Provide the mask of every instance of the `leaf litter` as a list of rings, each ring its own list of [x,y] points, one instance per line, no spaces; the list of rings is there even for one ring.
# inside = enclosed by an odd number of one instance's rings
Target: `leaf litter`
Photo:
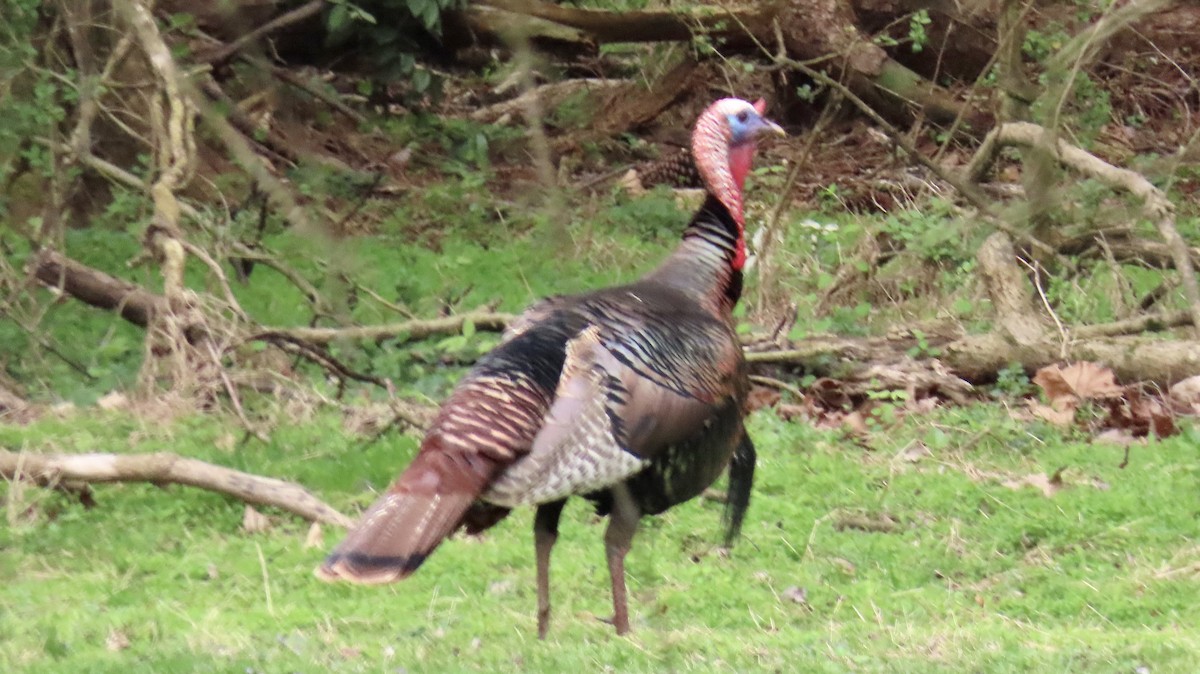
[[[1180,432],[1174,418],[1180,414],[1194,415],[1200,411],[1200,378],[1187,379],[1175,385],[1167,396],[1139,383],[1124,385],[1118,383],[1112,370],[1096,363],[1082,361],[1065,366],[1051,365],[1038,370],[1033,381],[1041,390],[1049,404],[1031,400],[1028,407],[1034,415],[1058,426],[1069,427],[1078,423],[1096,434],[1096,440],[1128,446],[1135,439],[1153,435],[1162,439]],[[1086,405],[1094,405],[1108,414],[1091,419],[1080,420],[1078,413]]]

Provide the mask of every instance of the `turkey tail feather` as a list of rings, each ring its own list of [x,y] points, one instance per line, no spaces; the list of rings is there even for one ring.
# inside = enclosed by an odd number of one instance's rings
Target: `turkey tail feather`
[[[446,474],[443,468],[445,454],[420,454],[410,468],[403,473],[390,490],[368,509],[355,527],[315,571],[316,577],[329,582],[340,580],[360,584],[379,584],[402,580],[416,570],[442,541],[458,528],[480,492],[485,479],[471,471]]]
[[[724,519],[726,525],[725,548],[731,548],[739,535],[744,518],[750,503],[756,460],[756,450],[748,435],[743,432],[741,439],[733,455],[729,470],[728,488]]]

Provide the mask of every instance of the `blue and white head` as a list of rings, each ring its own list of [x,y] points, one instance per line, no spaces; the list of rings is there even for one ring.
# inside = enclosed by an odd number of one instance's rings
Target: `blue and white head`
[[[717,100],[701,114],[695,126],[692,137],[693,158],[708,192],[723,203],[740,228],[744,228],[743,195],[744,182],[751,166],[757,139],[764,135],[786,135],[780,126],[764,117],[766,102],[761,99],[754,103],[735,98]],[[735,264],[739,269],[745,253],[740,253]]]

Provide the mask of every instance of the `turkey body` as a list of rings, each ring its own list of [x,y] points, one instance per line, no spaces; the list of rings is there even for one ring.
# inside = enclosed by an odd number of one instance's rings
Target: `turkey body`
[[[517,506],[537,506],[534,524],[537,567],[539,636],[545,636],[549,618],[549,563],[563,506],[571,495],[589,498],[609,520],[604,539],[614,605],[613,624],[621,635],[629,630],[624,565],[639,520],[697,496],[729,468],[729,494],[725,510],[727,546],[736,536],[749,503],[756,454],[742,422],[749,380],[731,314],[740,296],[745,249],[741,191],[758,131],[780,129],[760,117],[762,105],[724,98],[702,115],[693,138],[708,187],[706,201],[690,222],[679,245],[658,268],[633,283],[577,295],[552,297],[532,306],[513,322],[497,347],[481,359],[457,385],[433,421],[414,460],[316,571],[322,579],[369,583],[391,582],[409,576],[456,528],[475,533],[492,526]]]
[[[549,451],[532,451],[498,473],[480,498],[501,507],[541,504],[574,495],[589,496],[604,514],[612,508],[608,487],[624,479],[640,513],[654,515],[698,495],[722,474],[743,434],[742,414],[747,388],[744,358],[731,325],[699,307],[689,295],[650,280],[582,295],[551,300],[534,308],[517,323],[517,333],[481,362],[471,377],[529,381],[520,372],[538,371],[539,398],[547,400],[545,423],[524,434],[531,444],[539,438]],[[596,382],[581,396],[566,398],[555,397],[565,368],[589,367]],[[568,372],[567,379],[588,379],[589,373]],[[566,396],[575,395],[569,385],[562,388]]]

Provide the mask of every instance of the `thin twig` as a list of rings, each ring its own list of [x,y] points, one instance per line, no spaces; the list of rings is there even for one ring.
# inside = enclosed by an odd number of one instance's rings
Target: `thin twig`
[[[797,387],[781,380],[771,377],[760,375],[753,375],[749,375],[749,380],[753,383],[768,387],[786,391],[797,397],[797,399],[803,399],[805,395],[804,391]]]

